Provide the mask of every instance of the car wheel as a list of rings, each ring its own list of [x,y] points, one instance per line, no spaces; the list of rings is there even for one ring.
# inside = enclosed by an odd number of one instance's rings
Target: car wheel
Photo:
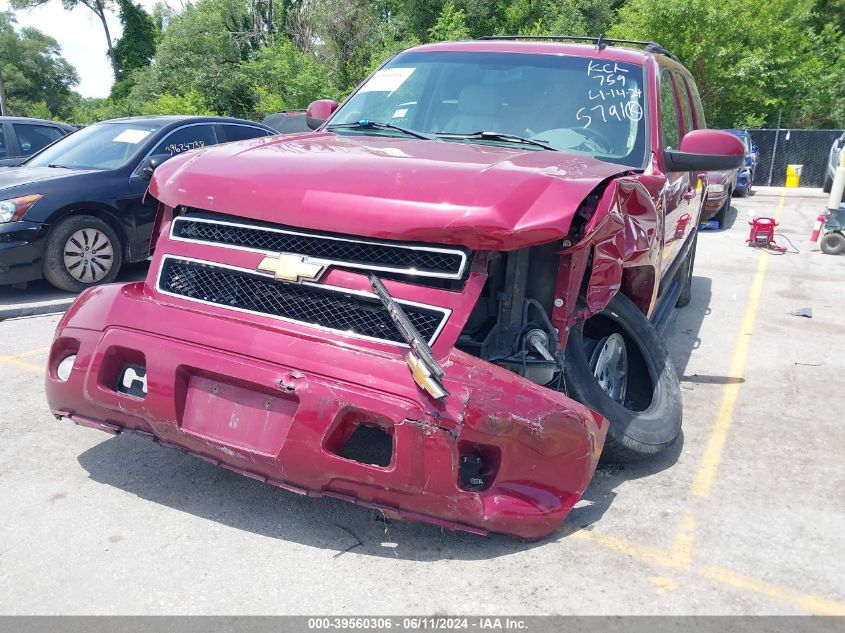
[[[609,423],[603,454],[604,461],[621,462],[636,461],[658,453],[673,443],[679,434],[682,420],[682,404],[678,376],[660,336],[642,312],[625,295],[617,294],[603,311],[571,329],[567,345],[564,375],[567,394],[603,415]]]
[[[725,221],[729,210],[731,205],[731,197],[732,193],[730,193],[727,198],[725,202],[712,219],[719,221],[720,228],[725,228]]]
[[[691,283],[694,265],[697,242],[697,232],[693,238],[693,242],[689,252],[679,270],[678,274],[680,275],[679,280],[682,286],[681,292],[676,303],[676,307],[683,307],[689,304],[691,300]]]
[[[824,193],[830,193],[832,188],[832,180],[829,173],[826,173],[824,181],[823,188],[822,188]]]
[[[820,245],[821,249],[824,253],[832,255],[838,255],[845,252],[845,235],[836,231],[827,233],[821,238]]]
[[[44,277],[57,288],[73,292],[77,292],[94,285],[112,282],[116,278],[123,261],[123,246],[117,234],[109,224],[97,217],[86,215],[73,215],[59,222],[49,234],[45,248],[43,268]]]

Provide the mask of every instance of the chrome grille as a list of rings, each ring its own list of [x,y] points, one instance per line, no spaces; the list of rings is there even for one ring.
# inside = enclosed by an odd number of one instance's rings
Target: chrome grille
[[[255,314],[265,315],[337,332],[346,335],[401,344],[405,342],[380,300],[370,295],[327,286],[278,282],[266,276],[243,269],[183,258],[165,257],[159,273],[158,291],[191,300]],[[423,337],[432,344],[449,314],[441,309],[399,301],[408,317]]]
[[[174,220],[171,231],[171,239],[206,243],[272,253],[291,253],[306,256],[312,261],[344,267],[409,274],[417,276],[450,279],[461,279],[466,269],[469,254],[461,249],[425,245],[419,246],[399,243],[379,242],[350,236],[324,235],[188,215],[179,217]]]

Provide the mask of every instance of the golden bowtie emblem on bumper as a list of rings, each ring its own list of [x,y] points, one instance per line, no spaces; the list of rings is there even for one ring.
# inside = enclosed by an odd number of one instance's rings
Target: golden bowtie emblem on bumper
[[[318,278],[322,272],[324,267],[323,265],[308,262],[307,258],[294,254],[282,253],[277,256],[266,256],[259,265],[257,270],[263,272],[272,273],[275,279],[294,282],[300,282],[304,280],[314,280]]]

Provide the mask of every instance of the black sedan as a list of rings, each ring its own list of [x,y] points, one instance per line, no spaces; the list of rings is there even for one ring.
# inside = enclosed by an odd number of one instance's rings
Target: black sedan
[[[24,165],[0,170],[0,284],[19,284],[45,277],[52,285],[64,290],[79,291],[91,285],[113,281],[123,263],[144,260],[147,256],[156,210],[156,201],[144,197],[151,174],[158,164],[177,154],[210,145],[277,134],[271,127],[243,120],[218,117],[184,117],[166,116],[119,119],[92,125],[58,141],[27,161]]]

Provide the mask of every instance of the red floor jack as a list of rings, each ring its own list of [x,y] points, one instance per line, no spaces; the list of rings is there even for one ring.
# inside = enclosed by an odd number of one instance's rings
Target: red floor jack
[[[767,249],[779,253],[784,253],[787,249],[776,244],[774,238],[774,233],[775,227],[779,225],[773,218],[767,217],[755,217],[748,223],[751,227],[749,238],[746,241],[749,246]]]

